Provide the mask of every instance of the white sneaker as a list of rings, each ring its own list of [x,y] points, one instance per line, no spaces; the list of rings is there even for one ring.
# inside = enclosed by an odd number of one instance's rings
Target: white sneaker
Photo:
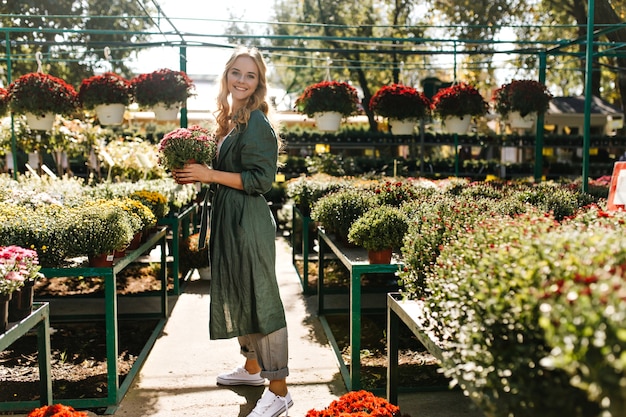
[[[230,372],[218,375],[217,378],[217,383],[221,385],[232,386],[242,385],[257,386],[261,386],[265,384],[265,378],[260,377],[260,373],[250,374],[247,370],[242,367],[239,367],[234,370]]]
[[[288,408],[294,405],[289,392],[283,397],[275,394],[268,389],[258,401],[255,407],[247,417],[278,417],[285,411],[285,417],[288,417]]]

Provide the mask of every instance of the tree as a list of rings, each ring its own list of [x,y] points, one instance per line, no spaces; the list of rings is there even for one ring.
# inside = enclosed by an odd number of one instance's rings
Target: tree
[[[130,77],[131,72],[126,62],[128,58],[137,52],[137,45],[147,40],[149,36],[145,31],[154,25],[148,15],[154,11],[148,4],[148,0],[135,1],[113,0],[108,1],[94,0],[25,0],[21,1],[0,2],[0,24],[2,28],[3,37],[10,39],[11,51],[11,78],[14,79],[26,73],[37,71],[36,52],[42,52],[42,71],[64,79],[75,86],[79,85],[82,79],[91,76],[104,56],[105,47],[109,47],[112,52],[111,70]],[[8,67],[5,60],[0,66],[8,75]]]
[[[401,69],[416,61],[416,57],[407,52],[405,39],[418,38],[421,33],[410,20],[414,2],[409,0],[361,1],[354,0],[338,2],[331,0],[305,0],[301,2],[283,0],[275,6],[275,20],[281,22],[292,22],[292,24],[272,24],[272,34],[284,37],[274,41],[274,47],[289,51],[297,50],[297,53],[284,53],[272,61],[277,68],[282,83],[289,92],[302,92],[307,85],[327,78],[351,82],[360,88],[364,110],[368,117],[371,130],[377,130],[377,123],[367,104],[373,93],[381,85],[399,81]],[[369,43],[367,39],[386,39],[378,43]]]

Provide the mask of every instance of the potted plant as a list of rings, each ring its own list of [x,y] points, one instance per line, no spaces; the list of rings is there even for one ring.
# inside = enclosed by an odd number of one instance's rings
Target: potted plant
[[[134,97],[138,105],[142,107],[151,108],[155,113],[156,118],[160,120],[175,120],[181,104],[194,95],[193,91],[195,87],[193,82],[185,72],[165,68],[148,73],[141,74],[130,80]]]
[[[511,127],[530,128],[536,120],[537,115],[545,113],[549,106],[549,102],[552,96],[545,85],[535,80],[514,80],[509,83],[503,85],[494,91],[492,98],[496,110],[503,118],[507,118],[511,124]]]
[[[308,86],[304,91],[296,100],[295,105],[298,111],[316,119],[316,124],[319,129],[325,131],[333,131],[338,129],[342,117],[347,117],[353,114],[357,113],[359,101],[358,94],[355,88],[346,82],[328,81],[324,81]]]
[[[311,212],[311,218],[319,223],[324,227],[327,234],[334,234],[337,240],[345,244],[351,244],[348,240],[348,233],[350,228],[355,221],[368,210],[374,206],[376,201],[374,193],[370,191],[353,187],[349,187],[332,193],[320,198],[314,205]]]
[[[461,82],[440,90],[432,97],[432,107],[433,113],[441,119],[446,130],[450,133],[464,134],[467,130],[472,116],[481,116],[485,115],[488,109],[488,104],[477,89],[473,86],[469,84]]]
[[[408,228],[408,217],[400,208],[389,205],[380,205],[367,211],[352,224],[349,230],[348,237],[348,241],[367,250],[370,263],[390,263],[393,248],[401,248],[404,236],[407,232]]]
[[[125,107],[131,103],[132,97],[132,89],[130,81],[112,72],[107,72],[101,75],[96,75],[83,80],[79,88],[78,97],[80,104],[87,110],[95,110],[101,124],[106,125],[117,125],[122,124]]]
[[[115,251],[126,247],[132,239],[133,231],[129,214],[117,204],[106,201],[89,201],[74,209],[75,226],[71,232],[71,241],[78,243],[74,249],[74,256],[88,256],[90,265],[95,267],[108,266],[112,264]]]
[[[370,109],[376,114],[389,119],[389,123],[392,133],[397,134],[412,134],[415,123],[430,114],[430,101],[423,93],[418,91],[412,87],[399,84],[394,84],[381,87],[371,98],[369,104]],[[404,125],[404,129],[400,126]]]
[[[49,130],[52,126],[55,114],[68,115],[74,112],[78,105],[78,97],[75,89],[60,78],[47,74],[37,72],[23,75],[11,83],[8,88],[9,107],[12,112],[25,115],[31,129],[40,130]]]
[[[217,139],[206,129],[196,125],[186,128],[178,128],[166,134],[159,143],[159,162],[165,169],[170,171],[174,169],[181,168],[188,163],[193,163],[210,164],[215,157],[217,149]]]
[[[313,409],[309,410],[305,417],[330,417],[341,416],[345,417],[354,416],[364,416],[410,417],[406,414],[402,414],[399,407],[392,404],[383,398],[378,397],[369,391],[362,390],[349,392],[343,395],[338,399],[331,402],[325,409],[320,411]]]
[[[27,249],[20,246],[13,245],[0,248],[0,269],[3,276],[0,280],[0,293],[6,293],[7,285],[13,289],[8,306],[8,318],[10,322],[18,321],[28,316],[32,312],[34,285],[36,280],[42,277],[37,252],[31,249]],[[2,329],[2,321],[0,318],[0,332]],[[1,280],[5,280],[4,284]]]

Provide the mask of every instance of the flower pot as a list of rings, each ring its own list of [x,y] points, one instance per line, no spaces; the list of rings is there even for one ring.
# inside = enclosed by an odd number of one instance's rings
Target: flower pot
[[[444,130],[448,133],[453,134],[466,134],[468,130],[471,120],[471,115],[465,115],[461,117],[455,116],[450,116],[443,119],[442,126]]]
[[[401,119],[403,120],[395,119],[389,119],[389,124],[392,135],[413,135],[416,122],[416,119]]]
[[[127,247],[122,249],[117,249],[113,251],[113,255],[114,259],[122,258],[126,256]]]
[[[89,255],[89,267],[109,267],[113,265],[114,257],[114,253],[107,253],[109,254]]]
[[[51,129],[53,125],[55,118],[55,114],[51,113],[37,114],[29,113],[25,113],[26,120],[28,125],[31,130],[41,130],[46,131]]]
[[[115,103],[113,104],[103,104],[95,106],[95,111],[98,119],[101,125],[121,125],[124,119],[125,105],[120,103]]]
[[[8,319],[9,313],[8,315],[9,302],[11,298],[11,294],[0,294],[0,334],[4,333],[7,329],[9,320]]]
[[[141,245],[143,237],[143,231],[138,231],[133,237],[133,238],[129,244],[127,249],[130,250],[134,250],[138,249]]]
[[[315,119],[318,130],[331,132],[332,131],[337,131],[340,127],[342,116],[339,112],[324,112],[322,113],[315,113],[314,117]]]
[[[11,299],[9,302],[8,316],[10,322],[19,321],[31,314],[33,305],[34,287],[35,281],[25,281],[24,286],[12,293]]]
[[[181,105],[171,105],[169,106],[162,103],[158,103],[160,104],[155,105],[152,109],[155,115],[156,120],[163,121],[174,121],[178,120],[178,113]]]
[[[517,129],[531,129],[534,125],[534,124],[537,119],[537,112],[532,112],[523,117],[522,117],[518,111],[514,111],[509,114],[508,120],[511,127]]]
[[[377,251],[368,251],[368,259],[370,264],[390,264],[392,256],[392,248],[387,248],[389,249],[385,249]]]

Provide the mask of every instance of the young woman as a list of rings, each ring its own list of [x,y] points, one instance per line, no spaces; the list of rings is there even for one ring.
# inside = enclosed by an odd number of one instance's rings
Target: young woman
[[[276,224],[263,194],[271,189],[277,170],[277,161],[280,142],[268,117],[270,109],[267,99],[266,65],[262,56],[256,49],[241,48],[236,50],[226,64],[222,77],[218,96],[217,125],[216,136],[221,139],[213,168],[198,164],[189,164],[172,174],[179,183],[198,181],[211,185],[214,190],[211,207],[210,236],[211,285],[210,302],[210,339],[219,339],[237,337],[245,360],[244,366],[218,376],[217,383],[223,385],[264,385],[265,379],[269,379],[269,387],[248,417],[276,417],[286,412],[293,403],[287,388],[288,364],[287,332],[284,309],[279,293],[275,272],[275,244]]]

